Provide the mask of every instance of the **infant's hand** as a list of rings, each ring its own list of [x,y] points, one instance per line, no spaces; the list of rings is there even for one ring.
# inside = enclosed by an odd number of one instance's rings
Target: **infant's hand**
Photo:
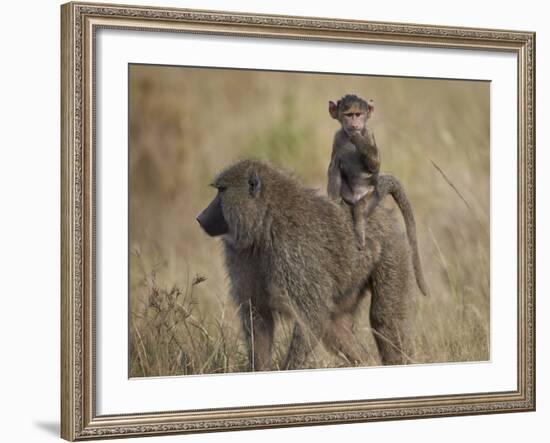
[[[360,131],[356,131],[351,134],[350,137],[351,142],[355,145],[363,141],[363,137]]]
[[[364,138],[368,144],[372,145],[376,145],[375,144],[374,132],[371,129],[367,128],[365,128],[365,134]]]

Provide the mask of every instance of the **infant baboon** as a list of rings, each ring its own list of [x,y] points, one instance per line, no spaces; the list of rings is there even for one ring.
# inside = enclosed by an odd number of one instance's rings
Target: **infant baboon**
[[[329,101],[329,112],[331,117],[339,121],[341,126],[334,136],[332,153],[328,171],[328,180],[327,193],[333,200],[342,201],[351,206],[357,243],[360,250],[365,247],[365,237],[366,221],[381,200],[388,194],[392,195],[402,213],[413,255],[413,263],[419,288],[424,295],[428,294],[427,286],[424,280],[417,242],[415,221],[412,207],[399,181],[390,174],[380,175],[380,155],[373,132],[367,126],[367,121],[374,113],[374,103],[372,99],[366,101],[354,95],[346,95],[336,102]]]
[[[329,101],[329,113],[331,117],[339,121],[341,126],[334,136],[332,153],[328,173],[328,195],[335,199],[342,199],[352,207],[357,242],[360,249],[365,247],[365,221],[379,201],[378,194],[378,182],[380,166],[380,155],[373,133],[367,126],[367,121],[374,112],[374,104],[372,99],[366,101],[354,95],[346,95],[336,102]]]
[[[243,330],[247,338],[251,370],[268,370],[272,368],[272,351],[275,312],[294,319],[293,334],[283,369],[303,368],[308,354],[319,341],[354,365],[365,361],[365,353],[359,345],[353,332],[353,315],[367,290],[372,292],[370,319],[383,364],[399,364],[407,362],[409,325],[409,309],[412,274],[409,246],[390,210],[380,206],[369,216],[366,240],[369,247],[360,252],[355,245],[351,212],[329,199],[303,187],[296,179],[264,162],[243,160],[222,171],[212,183],[219,193],[196,219],[209,236],[222,236],[232,295],[240,307]]]

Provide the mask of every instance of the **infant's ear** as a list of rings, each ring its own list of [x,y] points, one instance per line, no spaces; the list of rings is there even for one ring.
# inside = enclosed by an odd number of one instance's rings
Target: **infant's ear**
[[[374,100],[372,99],[368,99],[367,104],[367,118],[371,118],[374,113]]]
[[[338,110],[337,105],[335,102],[331,101],[329,101],[329,108],[328,106],[330,116],[335,119],[338,119]]]

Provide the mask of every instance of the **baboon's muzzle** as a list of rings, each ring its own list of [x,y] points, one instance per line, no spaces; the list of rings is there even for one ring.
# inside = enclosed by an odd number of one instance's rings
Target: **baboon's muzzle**
[[[197,216],[197,220],[202,229],[210,236],[219,236],[227,233],[229,229],[222,210],[220,194],[218,193],[209,205]]]

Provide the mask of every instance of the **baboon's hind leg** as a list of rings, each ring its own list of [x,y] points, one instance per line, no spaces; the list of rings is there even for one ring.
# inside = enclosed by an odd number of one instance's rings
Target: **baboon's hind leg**
[[[338,355],[343,355],[349,364],[356,366],[366,361],[366,355],[361,349],[356,336],[353,331],[353,316],[349,313],[346,312],[333,315],[330,324],[325,333],[324,342],[327,347]]]
[[[406,289],[402,287],[398,282],[387,281],[379,285],[373,285],[370,313],[370,321],[374,336],[380,355],[383,365],[389,365],[406,364],[411,362],[411,346],[409,320],[410,304],[408,300],[410,295]],[[400,279],[396,274],[396,281]]]
[[[308,356],[311,351],[311,344],[307,339],[303,330],[298,321],[296,321],[294,325],[292,336],[287,354],[283,367],[283,369],[288,370],[303,368]]]

